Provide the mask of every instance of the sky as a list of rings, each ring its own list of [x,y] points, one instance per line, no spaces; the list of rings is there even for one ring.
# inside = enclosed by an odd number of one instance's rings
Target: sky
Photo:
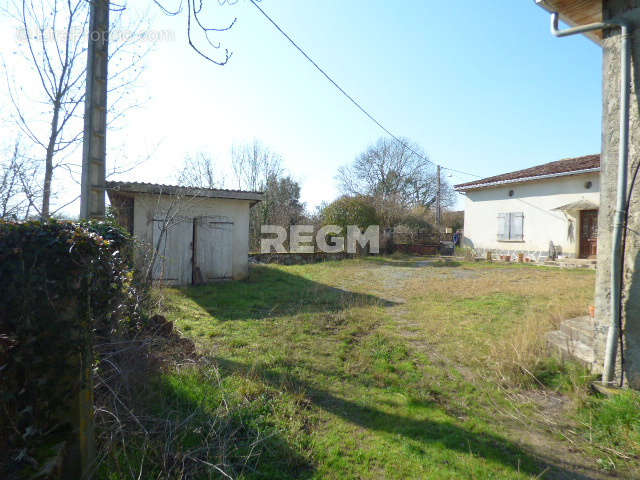
[[[432,0],[262,0],[259,5],[325,70],[390,131],[418,143],[436,164],[485,177],[564,158],[600,152],[601,142],[601,49],[586,37],[554,38],[549,32],[549,15],[529,0],[508,0],[444,2]],[[166,17],[147,0],[129,0],[132,16],[150,5],[150,32],[165,32],[145,59],[144,72],[135,91],[143,106],[129,112],[109,138],[108,163],[149,159],[117,179],[172,183],[186,155],[202,152],[211,153],[222,176],[228,177],[226,188],[234,188],[230,173],[231,146],[258,139],[281,156],[287,172],[301,184],[302,200],[311,208],[338,195],[335,173],[385,133],[336,90],[248,1],[208,0],[204,17],[218,26],[238,17],[232,30],[212,36],[234,54],[225,66],[217,66],[201,58],[186,43],[185,16]],[[446,180],[454,185],[475,178],[445,170]],[[56,178],[71,195],[79,186],[60,172]],[[11,137],[11,125],[5,121],[2,129],[5,139]],[[73,215],[78,207],[74,203],[66,211]],[[8,33],[6,19],[0,26]],[[10,106],[2,105],[5,115]]]

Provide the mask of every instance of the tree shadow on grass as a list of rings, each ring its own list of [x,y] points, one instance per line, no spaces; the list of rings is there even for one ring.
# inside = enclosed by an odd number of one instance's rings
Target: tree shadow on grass
[[[248,279],[243,281],[220,283],[178,288],[183,294],[194,301],[215,318],[221,320],[240,320],[261,319],[290,314],[325,312],[333,312],[360,306],[371,306],[390,307],[398,304],[372,295],[356,293],[322,284],[276,267],[262,266],[254,266]]]
[[[243,405],[238,407],[226,404],[224,409],[219,408],[223,401],[214,387],[207,394],[207,387],[202,385],[208,379],[196,378],[192,380],[197,393],[195,397],[189,388],[184,388],[164,381],[159,390],[163,395],[158,400],[164,410],[179,416],[175,420],[182,430],[182,435],[176,435],[183,446],[183,453],[189,461],[188,452],[192,451],[200,454],[206,447],[213,450],[212,458],[204,459],[219,466],[231,478],[305,479],[313,477],[314,469],[307,459],[292,449],[276,428],[265,421],[263,407]],[[199,471],[206,474],[201,477],[195,474],[193,478],[224,478],[207,465],[198,465],[193,461]],[[221,415],[206,408],[209,402],[218,407]]]
[[[160,338],[146,339],[153,342],[154,355],[159,349],[166,355],[189,362],[191,366],[175,369],[152,355],[145,355],[146,349],[142,342],[129,342],[128,348],[121,349],[100,365],[96,385],[96,402],[97,468],[93,478],[100,480],[119,478],[182,478],[186,479],[233,478],[306,479],[314,476],[314,467],[305,456],[296,451],[264,415],[269,406],[269,399],[261,397],[250,403],[234,401],[234,392],[230,393],[221,387],[215,371],[210,364],[191,361],[182,342],[172,343]],[[123,347],[121,341],[114,348]]]
[[[568,463],[564,463],[569,469],[560,466],[564,460],[540,458],[527,451],[520,446],[504,437],[488,433],[471,431],[450,421],[437,421],[416,419],[387,412],[342,398],[290,374],[282,375],[270,370],[219,357],[214,359],[222,373],[229,374],[254,375],[258,373],[267,383],[276,388],[280,388],[284,382],[295,386],[296,390],[303,391],[316,406],[349,422],[369,430],[403,436],[407,438],[427,444],[435,444],[460,453],[483,458],[491,462],[498,463],[517,472],[525,473],[540,478],[587,480],[593,478],[574,471]],[[435,402],[422,402],[423,407],[441,408],[441,406]]]

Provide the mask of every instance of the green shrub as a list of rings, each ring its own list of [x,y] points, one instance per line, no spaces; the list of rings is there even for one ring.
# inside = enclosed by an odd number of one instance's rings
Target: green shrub
[[[379,223],[379,219],[374,206],[369,198],[362,196],[351,197],[347,196],[343,196],[326,206],[322,212],[323,222],[324,225],[336,225],[343,228],[342,235],[346,234],[347,225],[355,225],[364,230],[371,225],[375,225]]]
[[[68,439],[73,428],[70,422],[69,406],[74,395],[85,387],[88,377],[92,363],[91,346],[96,335],[107,335],[134,327],[139,319],[138,296],[133,285],[133,271],[129,265],[130,238],[116,225],[100,222],[76,223],[51,220],[47,222],[32,221],[19,223],[0,221],[0,278],[2,289],[0,304],[0,402],[0,449],[3,453],[0,463],[0,476],[10,478],[38,472],[47,475],[57,468],[69,449]]]

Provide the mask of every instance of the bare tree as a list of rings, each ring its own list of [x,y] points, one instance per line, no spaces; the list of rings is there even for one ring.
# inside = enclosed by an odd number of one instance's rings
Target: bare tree
[[[35,211],[34,207],[39,199],[39,192],[33,184],[33,180],[37,170],[37,165],[22,153],[21,148],[20,141],[18,138],[15,142],[11,153],[5,161],[0,161],[0,218],[16,220],[27,218]]]
[[[216,167],[212,157],[206,153],[200,152],[193,156],[186,156],[182,169],[177,176],[177,180],[180,185],[185,186],[203,188],[224,188],[225,183],[225,179],[224,175],[220,174]]]
[[[370,146],[356,158],[352,165],[339,168],[337,177],[342,193],[350,195],[366,195],[385,199],[396,198],[405,205],[416,204],[427,204],[432,201],[435,194],[435,178],[432,165],[416,145],[410,145],[408,140],[403,140],[408,146],[403,145],[392,139],[380,138],[376,144]],[[415,155],[414,150],[422,155]]]
[[[184,221],[183,213],[190,203],[195,197],[189,191],[183,192],[176,192],[171,195],[166,195],[161,190],[157,195],[156,205],[153,211],[153,216],[154,222],[158,222],[158,234],[157,238],[153,238],[150,255],[146,264],[146,269],[145,278],[148,283],[152,282],[154,278],[154,271],[157,271],[157,277],[162,278],[164,274],[163,269],[165,264],[161,261],[168,255],[163,246],[163,241],[166,249],[166,238],[170,230],[180,223]]]
[[[256,205],[251,209],[249,230],[250,238],[250,246],[253,250],[258,248],[260,237],[261,225],[266,224],[279,225],[287,228],[291,225],[297,223],[304,217],[304,205],[300,201],[300,187],[298,183],[285,173],[280,156],[270,150],[257,140],[251,142],[240,146],[236,145],[232,148],[232,164],[236,185],[240,189],[264,192],[264,201]]]
[[[142,238],[139,247],[148,247],[138,249],[139,256],[136,262],[140,265],[139,269],[143,274],[146,281],[150,282],[156,278],[161,278],[164,273],[164,261],[167,257],[166,246],[167,237],[172,230],[191,218],[190,210],[198,198],[199,188],[167,186],[160,185],[148,192],[152,197],[151,215],[152,231],[151,238]],[[112,211],[117,221],[122,225],[132,228],[131,220],[126,219],[133,207],[129,197],[122,197],[118,192],[118,187],[111,187]]]
[[[36,92],[36,97],[27,96],[24,87],[25,81],[17,82],[4,64],[5,76],[10,100],[13,106],[15,123],[39,153],[35,156],[42,159],[43,168],[41,204],[38,212],[43,219],[51,215],[51,200],[54,195],[53,183],[54,171],[58,168],[64,168],[72,175],[77,175],[79,166],[68,159],[83,137],[82,109],[85,99],[87,38],[89,17],[89,3],[85,0],[14,0],[5,11],[16,21],[21,39],[18,49],[23,55],[37,85],[29,94]],[[130,101],[130,87],[141,74],[140,61],[146,51],[134,48],[143,18],[124,28],[122,9],[114,15],[110,29],[115,40],[111,44],[109,58],[114,68],[110,68],[110,123],[136,104]],[[36,112],[44,107],[44,112]],[[12,66],[20,63],[13,61]]]
[[[232,148],[232,167],[238,189],[260,191],[265,189],[268,179],[273,177],[277,178],[281,176],[283,172],[281,156],[272,152],[259,141],[254,139],[251,143],[240,145],[234,145]]]
[[[186,0],[186,13],[185,10],[185,2],[181,0],[174,1],[170,7],[170,1],[160,0],[152,0],[160,9],[165,14],[171,16],[178,16],[182,14],[186,15],[187,25],[187,40],[190,47],[200,56],[210,62],[220,66],[225,65],[231,58],[232,52],[225,48],[222,56],[216,56],[218,51],[222,48],[222,44],[218,41],[212,40],[211,36],[230,30],[235,25],[237,18],[235,17],[227,23],[220,26],[212,26],[203,18],[206,17],[205,6],[214,2],[204,2],[201,0]],[[235,5],[238,0],[218,0],[218,5]]]
[[[420,147],[406,139],[402,139],[402,144],[391,138],[382,138],[359,155],[351,165],[342,167],[338,171],[337,178],[341,192],[346,195],[355,196],[364,196],[372,198],[381,218],[386,225],[390,226],[401,219],[403,213],[417,207],[429,207],[435,202],[437,193],[437,179],[433,165]],[[451,203],[450,186],[442,179],[440,193],[443,206]]]
[[[21,209],[21,202],[16,202],[17,195],[20,190],[20,174],[21,166],[18,160],[18,153],[19,143],[16,142],[13,153],[8,162],[3,162],[0,166],[0,218],[4,219],[11,218],[17,218],[17,214]]]

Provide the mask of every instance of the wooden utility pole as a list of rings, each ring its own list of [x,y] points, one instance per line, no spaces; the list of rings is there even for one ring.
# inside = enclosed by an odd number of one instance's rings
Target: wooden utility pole
[[[436,204],[436,223],[438,234],[439,236],[441,233],[441,169],[440,165],[437,165],[437,181]]]
[[[83,153],[82,164],[80,214],[80,219],[93,218],[103,218],[105,214],[106,139],[107,91],[108,42],[109,24],[109,0],[90,0],[90,11],[85,103]]]

